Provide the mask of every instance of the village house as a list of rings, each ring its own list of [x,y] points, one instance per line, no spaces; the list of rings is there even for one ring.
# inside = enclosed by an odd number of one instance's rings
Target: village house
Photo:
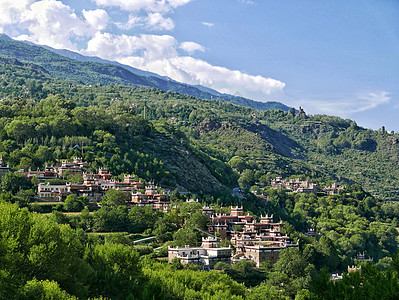
[[[325,187],[322,191],[328,194],[329,195],[335,195],[339,193],[339,191],[344,189],[344,188],[340,186],[335,183],[332,183],[334,184],[330,184],[332,185],[328,187]]]
[[[96,201],[101,199],[102,193],[99,185],[70,184],[72,183],[61,184],[39,183],[38,186],[38,191],[37,193],[39,198],[43,200],[60,201],[64,201],[67,196],[71,194],[74,194],[78,196],[83,196],[87,197],[91,200]]]
[[[85,169],[86,169],[88,165],[87,162],[83,162],[82,158],[73,158],[73,162],[63,161],[62,160],[61,166],[57,168],[57,173],[59,177],[61,177],[67,172],[72,175],[78,174],[82,174]]]
[[[280,231],[282,226],[285,225],[281,221],[277,223],[273,222],[273,215],[265,215],[267,216],[262,216],[260,222],[257,222],[253,219],[252,222],[246,222],[240,230],[235,230],[231,232],[231,241],[237,248],[241,248],[258,242],[274,244],[279,242],[285,243],[289,240],[288,236],[282,236]]]
[[[28,178],[32,178],[35,177],[39,179],[40,180],[44,180],[57,178],[58,175],[54,167],[52,167],[46,166],[44,170],[42,171],[39,169],[35,171],[33,171],[30,169],[27,171],[23,170],[23,169],[18,171],[23,174]]]
[[[112,175],[112,174],[109,173],[108,169],[104,168],[100,168],[97,174],[91,173],[87,173],[83,172],[83,179],[85,184],[97,183],[100,181],[106,181],[111,179]]]
[[[231,207],[231,211],[230,215],[222,214],[218,214],[213,211],[208,210],[207,214],[213,214],[210,218],[210,224],[208,227],[209,232],[212,234],[218,233],[222,239],[231,239],[231,234],[234,230],[234,226],[243,226],[247,221],[251,221],[253,217],[249,215],[243,217],[243,212],[242,207]]]
[[[288,235],[281,235],[281,229],[285,224],[281,222],[273,222],[273,215],[262,216],[259,223],[250,215],[244,215],[243,211],[243,207],[231,207],[231,215],[222,214],[213,214],[212,209],[208,207],[203,207],[203,213],[210,218],[209,232],[212,234],[218,234],[221,238],[230,240],[236,249],[236,253],[233,258],[234,261],[244,258],[254,261],[259,268],[261,262],[268,260],[274,263],[277,261],[280,251],[288,247],[298,247],[298,244],[294,244],[290,241]]]
[[[276,177],[275,179],[271,180],[271,187],[276,189],[279,188],[283,188],[288,190],[294,193],[305,193],[309,194],[311,193],[316,194],[317,192],[317,184],[313,183],[309,181],[303,181],[298,178],[294,179],[285,180],[280,177]]]
[[[168,211],[171,204],[171,200],[167,198],[166,194],[162,193],[158,193],[158,187],[153,184],[151,184],[147,186],[146,185],[144,193],[139,190],[133,190],[131,197],[131,204],[138,206],[151,206],[155,209],[164,211]]]
[[[202,212],[207,219],[209,223],[211,219],[215,212],[214,207],[212,206],[205,206],[202,208]]]
[[[254,262],[259,269],[261,263],[265,261],[269,261],[273,263],[276,263],[279,257],[280,250],[287,248],[288,245],[283,243],[277,244],[263,244],[259,243],[252,245],[245,245],[245,251],[241,252],[237,252],[237,254],[233,257],[233,261],[237,261],[241,257],[243,257]]]
[[[36,171],[32,171],[31,169],[27,170],[29,171],[21,170],[19,172],[23,174],[28,178],[36,177],[40,180],[44,180],[63,177],[67,171],[71,175],[82,174],[88,165],[87,163],[82,161],[82,158],[73,158],[73,162],[69,162],[65,160],[61,162],[61,166],[57,167],[51,166],[46,166],[43,172],[39,169]]]
[[[121,190],[130,193],[134,190],[138,188],[143,186],[143,183],[136,182],[130,179],[135,178],[129,175],[124,175],[124,181],[120,182],[115,180],[111,180],[111,174],[107,171],[109,170],[104,168],[99,170],[97,174],[91,173],[83,173],[83,185],[99,185],[102,192],[106,193],[105,192],[112,189],[117,190]]]
[[[359,261],[360,262],[371,262],[374,260],[371,258],[365,258],[365,256],[364,252],[362,253],[358,253],[356,256],[355,260]]]
[[[218,239],[215,237],[208,237],[202,239],[202,245],[199,247],[190,247],[188,244],[184,247],[175,247],[177,248],[168,247],[168,259],[170,263],[175,258],[180,259],[181,263],[186,264],[195,264],[201,266],[205,269],[213,269],[217,262],[222,262],[226,263],[230,265],[231,263],[232,247],[218,247]]]
[[[132,176],[126,174],[124,182],[120,182],[113,180],[107,180],[108,176],[101,177],[101,175],[108,174],[103,171],[98,174],[83,174],[84,180],[83,184],[73,184],[71,183],[61,184],[39,183],[37,193],[39,198],[44,200],[63,201],[69,194],[75,194],[78,196],[84,196],[93,201],[99,201],[104,194],[110,189],[121,190],[131,195],[131,201],[127,204],[142,206],[151,206],[155,209],[166,211],[170,208],[171,202],[164,193],[158,193],[158,187],[152,184],[145,187],[144,193],[140,190],[144,185],[143,183],[135,181]]]
[[[39,183],[37,193],[39,198],[44,199],[51,200],[62,201],[62,199],[66,197],[67,193],[67,188],[66,184],[51,184],[47,183],[47,184],[43,183]]]

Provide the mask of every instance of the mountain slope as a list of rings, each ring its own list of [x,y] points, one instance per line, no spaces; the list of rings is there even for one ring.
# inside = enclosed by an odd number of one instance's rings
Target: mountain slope
[[[119,85],[106,86],[77,84],[49,77],[41,67],[20,63],[14,59],[3,59],[1,65],[0,98],[15,101],[2,106],[0,112],[6,118],[12,115],[18,107],[18,101],[37,102],[54,94],[59,94],[79,106],[116,110],[129,108],[137,115],[143,115],[153,128],[151,138],[138,136],[126,141],[131,147],[151,160],[155,158],[165,166],[164,171],[171,175],[164,177],[156,173],[147,174],[138,166],[141,175],[149,179],[153,176],[159,180],[165,178],[169,185],[184,187],[189,190],[219,190],[239,184],[243,187],[250,187],[256,184],[266,184],[275,176],[301,176],[317,182],[322,186],[332,181],[344,183],[359,183],[368,191],[384,200],[399,200],[399,191],[396,184],[399,180],[399,135],[365,129],[357,126],[355,122],[325,115],[307,116],[279,110],[257,111],[249,108],[236,106],[226,102],[203,100],[190,96],[148,88],[135,88]],[[42,130],[41,122],[24,117],[22,112],[15,116],[36,130]],[[112,169],[112,157],[123,166],[123,154],[105,155],[104,162]],[[0,149],[4,157],[14,149],[11,142],[6,142]],[[101,115],[96,116],[88,115],[80,119],[79,123],[90,125],[91,119],[101,119]],[[21,151],[11,160],[14,167],[21,167]],[[1,119],[3,128],[7,127],[9,119]],[[66,132],[67,137],[56,137],[69,140],[72,132]],[[127,170],[135,170],[134,166],[126,164]],[[51,135],[47,133],[43,140],[51,140]],[[33,159],[33,168],[38,166]],[[0,136],[7,138],[4,131]]]
[[[225,191],[229,187],[235,186],[236,175],[228,165],[190,146],[184,134],[171,128],[167,123],[150,121],[145,120],[127,105],[118,100],[105,105],[97,106],[76,107],[77,101],[67,100],[60,95],[51,95],[59,92],[66,95],[70,92],[79,97],[90,97],[93,93],[98,96],[113,89],[118,89],[118,86],[109,87],[77,85],[71,89],[71,82],[55,79],[44,73],[42,67],[16,61],[18,60],[0,58],[0,154],[14,170],[43,168],[45,164],[54,164],[61,159],[70,159],[77,156],[81,156],[90,163],[90,169],[105,166],[114,174],[133,173],[149,181],[153,180],[165,187],[207,193]],[[214,170],[216,165],[223,170],[223,174],[227,175],[229,179],[224,179]],[[135,93],[135,88],[126,87],[127,91]],[[147,89],[148,98],[154,93],[151,89]]]
[[[237,105],[250,107],[259,110],[276,109],[276,108],[288,111],[290,108],[279,102],[259,102],[244,98],[220,93],[211,89],[203,87],[201,89],[197,87],[175,81],[169,78],[160,76],[151,72],[147,72],[114,62],[103,60],[99,58],[83,56],[77,53],[66,50],[57,50],[50,47],[37,46],[31,43],[18,42],[11,39],[3,34],[0,38],[0,57],[15,58],[22,61],[34,63],[43,67],[53,76],[61,79],[70,80],[75,80],[85,84],[100,84],[105,85],[120,84],[132,86],[141,86],[154,87],[166,91],[170,91],[188,95],[203,99],[212,100],[228,101]]]
[[[32,43],[27,43],[35,46],[39,46],[50,51],[60,55],[74,60],[86,62],[93,62],[106,64],[110,64],[114,65],[119,66],[133,73],[134,74],[141,76],[150,77],[158,77],[162,78],[162,76],[158,75],[154,73],[145,71],[126,65],[124,65],[114,61],[105,60],[98,57],[89,56],[85,56],[80,54],[79,53],[64,49],[56,49],[48,46],[42,45],[36,45]],[[163,78],[167,79],[168,78],[164,77]]]

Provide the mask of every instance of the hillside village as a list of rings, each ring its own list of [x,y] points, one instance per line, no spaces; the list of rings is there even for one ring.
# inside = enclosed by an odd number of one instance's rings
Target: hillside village
[[[219,261],[229,265],[243,259],[253,261],[258,269],[263,261],[277,262],[281,250],[291,247],[298,248],[300,244],[291,242],[287,235],[282,235],[281,230],[284,225],[281,221],[276,223],[273,219],[273,215],[261,216],[259,223],[251,214],[244,215],[243,207],[231,207],[229,215],[216,212],[212,206],[203,206],[202,212],[208,221],[208,235],[202,239],[201,247],[191,247],[187,245],[182,248],[168,247],[168,258],[171,263],[176,257],[184,264],[195,264],[204,269],[213,269]],[[100,168],[97,173],[87,173],[88,162],[83,162],[82,158],[75,157],[71,162],[63,160],[59,166],[46,166],[43,171],[22,170],[18,171],[29,179],[35,178],[39,181],[37,189],[37,199],[44,202],[53,201],[64,202],[68,195],[75,195],[79,197],[85,197],[95,204],[101,203],[101,198],[110,190],[119,190],[129,195],[130,200],[125,204],[129,207],[136,206],[149,206],[156,210],[167,212],[171,207],[172,202],[169,196],[153,183],[145,184],[132,175],[125,175],[122,182],[115,180],[106,168]],[[317,184],[299,179],[284,179],[278,177],[269,182],[272,189],[285,189],[293,193],[317,194]],[[81,184],[73,183],[60,184],[47,182],[56,179],[62,179],[67,175],[81,175],[83,180]],[[325,187],[322,192],[332,195],[336,194],[344,188],[333,184],[329,187]],[[0,170],[3,175],[9,171],[9,166],[4,166],[1,159]],[[219,247],[221,240],[228,240],[233,247]],[[241,190],[241,194],[236,193],[240,199],[245,194]]]
[[[108,190],[120,190],[130,195],[130,201],[126,204],[130,206],[136,205],[139,206],[150,206],[157,210],[167,211],[171,203],[159,187],[151,183],[147,185],[139,181],[133,176],[125,174],[123,182],[111,179],[112,175],[104,168],[99,169],[97,174],[89,173],[85,172],[89,163],[83,162],[81,158],[74,158],[72,162],[63,161],[59,167],[48,167],[47,165],[43,171],[27,171],[19,170],[23,174],[28,178],[36,177],[39,180],[46,180],[58,178],[63,178],[66,174],[71,175],[81,175],[84,181],[80,184],[73,183],[57,184],[39,182],[37,192],[38,199],[42,201],[64,201],[68,195],[73,194],[79,197],[86,197],[92,202],[97,203]]]
[[[203,206],[203,212],[209,221],[208,230],[212,236],[203,238],[201,247],[191,247],[188,245],[182,248],[178,248],[168,247],[168,254],[169,262],[176,258],[181,259],[182,264],[196,264],[205,269],[213,269],[218,262],[230,264],[241,259],[245,259],[253,261],[257,267],[260,267],[261,263],[265,261],[269,261],[273,263],[277,262],[280,250],[290,247],[298,248],[299,244],[292,243],[287,235],[282,236],[280,229],[284,225],[282,222],[276,223],[273,222],[273,215],[262,216],[259,223],[250,214],[244,216],[243,207],[231,207],[231,212],[229,215],[223,214],[215,214],[215,210],[211,207]],[[230,241],[235,249],[235,253],[231,247],[218,247],[221,239]]]
[[[210,270],[219,262],[230,263],[241,259],[253,260],[258,268],[265,259],[276,263],[280,251],[288,247],[298,247],[298,244],[291,243],[287,235],[282,236],[280,230],[284,223],[273,223],[273,215],[262,216],[260,222],[256,222],[255,217],[248,215],[244,215],[243,207],[231,207],[231,215],[217,214],[213,207],[204,206],[202,210],[209,223],[208,229],[210,236],[204,238],[201,247],[171,248],[167,249],[170,263],[175,258],[180,258],[182,263],[190,264],[194,263]],[[64,202],[68,195],[74,194],[79,197],[86,197],[92,202],[99,202],[104,194],[109,190],[120,190],[130,195],[131,199],[126,205],[131,206],[150,206],[154,209],[166,212],[170,209],[171,201],[167,194],[159,192],[160,188],[153,184],[146,185],[136,180],[134,176],[124,175],[124,181],[120,182],[112,179],[112,175],[104,168],[99,169],[97,174],[87,173],[88,163],[79,158],[74,158],[72,162],[62,161],[61,166],[46,166],[43,171],[22,170],[18,171],[29,179],[34,177],[41,181],[58,178],[62,178],[66,175],[82,175],[83,183],[79,184],[66,183],[62,184],[55,184],[39,182],[37,189],[37,198],[41,201],[55,201]],[[228,239],[235,248],[234,253],[231,247],[227,248],[218,246],[221,239]],[[2,163],[0,169],[9,170]]]

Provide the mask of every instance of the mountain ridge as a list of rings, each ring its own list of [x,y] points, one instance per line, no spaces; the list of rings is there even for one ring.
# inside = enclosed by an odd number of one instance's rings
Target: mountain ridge
[[[277,101],[260,102],[245,98],[221,93],[206,87],[181,83],[167,77],[141,70],[112,61],[106,60],[96,57],[85,56],[69,50],[61,49],[55,49],[49,46],[37,45],[30,42],[24,42],[16,41],[6,35],[0,35],[0,56],[5,57],[11,57],[37,64],[45,68],[49,73],[58,78],[69,80],[74,79],[86,84],[100,83],[105,85],[116,84],[121,84],[133,86],[144,86],[157,88],[166,91],[176,92],[207,100],[212,100],[227,101],[237,105],[249,107],[259,110],[278,109],[289,111],[289,107]],[[90,71],[90,77],[84,76],[75,70],[86,68]],[[36,54],[33,57],[25,52],[31,52]],[[90,81],[90,78],[94,78],[97,82]],[[50,62],[47,58],[50,57]]]

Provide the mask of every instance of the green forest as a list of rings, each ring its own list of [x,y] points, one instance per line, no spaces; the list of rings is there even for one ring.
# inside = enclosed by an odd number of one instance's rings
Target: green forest
[[[399,175],[397,167],[399,136],[393,132],[377,131],[362,128],[352,121],[324,115],[306,116],[295,111],[271,110],[260,111],[222,101],[202,99],[154,88],[117,84],[83,83],[70,78],[63,79],[54,77],[44,67],[4,57],[0,62],[0,156],[12,170],[0,179],[0,299],[396,299],[399,292],[398,222],[399,214],[398,192],[396,185]],[[199,245],[208,223],[201,210],[204,204],[212,204],[218,212],[229,213],[230,205],[243,205],[244,210],[257,218],[266,213],[273,214],[275,221],[282,220],[284,233],[294,242],[299,242],[299,249],[289,248],[282,251],[276,264],[263,263],[258,269],[250,261],[241,261],[231,266],[220,264],[212,271],[204,271],[194,266],[184,266],[178,261],[168,264],[166,260],[168,246]],[[122,194],[111,190],[103,197],[100,208],[93,208],[87,199],[69,196],[65,202],[55,205],[38,202],[35,198],[38,180],[29,180],[17,170],[39,169],[81,156],[89,164],[88,170],[93,172],[105,166],[115,178],[131,173],[147,182],[153,181],[161,187],[176,191],[170,195],[173,209],[166,213],[147,207],[129,207],[124,203]],[[345,187],[338,195],[294,194],[282,189],[272,189],[269,181],[277,176],[311,180],[321,188],[335,182]],[[231,196],[231,190],[238,186],[246,192],[242,199]],[[374,261],[362,263],[355,260],[357,253],[363,253]],[[154,236],[154,240],[148,244],[136,245],[133,241]],[[347,266],[362,264],[362,272],[347,272]],[[330,281],[330,273],[344,272],[342,280]],[[82,182],[82,177],[70,175],[63,179],[73,182]],[[304,233],[313,228],[317,234],[312,238]],[[199,202],[185,203],[187,197]]]

